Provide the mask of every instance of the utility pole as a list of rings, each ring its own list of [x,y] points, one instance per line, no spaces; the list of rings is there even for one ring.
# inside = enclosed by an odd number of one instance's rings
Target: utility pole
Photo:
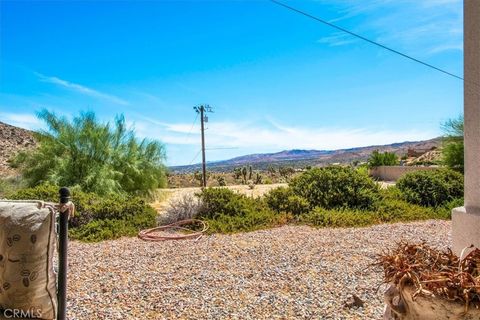
[[[202,105],[198,106],[195,106],[194,109],[196,112],[200,114],[201,128],[201,132],[202,154],[202,187],[204,188],[207,186],[206,167],[205,144],[205,136],[204,132],[205,130],[204,123],[208,121],[208,117],[204,115],[207,112],[213,112],[210,106],[208,105]]]

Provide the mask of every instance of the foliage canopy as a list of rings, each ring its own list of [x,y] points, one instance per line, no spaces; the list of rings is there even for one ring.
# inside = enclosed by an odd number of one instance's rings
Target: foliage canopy
[[[93,112],[83,112],[70,120],[43,109],[37,116],[46,123],[48,130],[36,132],[36,138],[39,143],[39,147],[33,151],[23,152],[18,155],[13,163],[20,168],[29,186],[35,186],[46,182],[66,186],[79,186],[82,190],[102,195],[115,193],[144,194],[164,185],[166,181],[165,175],[166,169],[163,163],[165,159],[165,150],[163,144],[157,141],[142,140],[136,139],[134,130],[127,128],[123,115],[117,116],[113,124],[99,122]]]
[[[463,175],[455,171],[446,168],[429,171],[420,171],[407,173],[398,180],[396,186],[401,192],[404,199],[411,203],[426,206],[437,207],[454,200],[463,197],[464,187],[464,180]]]
[[[464,120],[463,115],[455,119],[450,119],[441,125],[444,132],[442,155],[444,164],[453,169],[462,172],[464,171],[464,143],[463,139],[464,135]]]
[[[377,150],[374,150],[370,156],[368,160],[368,164],[370,168],[381,166],[390,166],[397,165],[398,163],[398,158],[396,154],[392,152],[387,152],[381,153]]]
[[[299,176],[293,179],[290,184],[294,194],[307,200],[310,205],[310,210],[318,206],[328,209],[338,208],[369,209],[374,207],[379,197],[379,189],[375,182],[368,176],[354,169],[349,167],[332,166],[321,168],[313,168],[303,173]]]

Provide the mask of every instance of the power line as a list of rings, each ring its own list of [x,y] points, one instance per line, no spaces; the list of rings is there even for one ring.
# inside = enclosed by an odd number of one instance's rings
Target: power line
[[[189,139],[189,137],[193,129],[197,119],[198,119],[198,113],[197,113],[190,129],[186,137],[186,138],[185,142],[187,143]]]
[[[189,166],[193,164],[193,163],[199,155],[202,150],[200,149],[194,157],[189,164]]]
[[[283,7],[307,17],[322,23],[336,29],[351,35],[372,44],[394,53],[430,68],[436,70],[445,74],[463,81],[464,79],[457,75],[447,71],[425,62],[410,56],[394,49],[388,47],[382,44],[353,32],[329,22],[325,20],[318,17],[312,15],[304,11],[295,8],[276,0],[269,0],[273,3]]]
[[[219,150],[234,149],[239,149],[239,147],[215,147],[213,148],[206,148],[206,150]]]

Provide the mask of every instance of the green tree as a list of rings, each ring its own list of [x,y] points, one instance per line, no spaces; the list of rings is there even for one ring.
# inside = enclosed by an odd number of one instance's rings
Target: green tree
[[[25,179],[30,187],[46,182],[64,186],[79,186],[82,190],[99,194],[119,193],[138,194],[146,194],[153,190],[166,184],[166,168],[163,163],[166,157],[164,146],[159,141],[141,140],[136,138],[134,130],[127,128],[123,115],[117,116],[112,124],[99,122],[93,112],[83,112],[76,116],[71,121],[46,110],[42,110],[36,115],[47,124],[47,130],[40,131],[35,134],[39,146],[36,150],[20,153],[13,162],[20,168]]]
[[[370,167],[387,166],[397,165],[398,163],[398,157],[395,153],[391,152],[387,152],[381,153],[377,150],[374,150],[370,156],[368,160],[368,166]]]
[[[455,170],[459,171],[463,173],[464,169],[464,120],[463,116],[459,116],[459,117],[455,119],[451,119],[442,124],[442,128],[444,132],[442,154],[443,159],[443,163],[447,166]]]

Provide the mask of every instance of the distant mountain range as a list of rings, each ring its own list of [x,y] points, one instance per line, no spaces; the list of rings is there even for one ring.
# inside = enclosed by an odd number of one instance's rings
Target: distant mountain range
[[[345,149],[333,150],[308,150],[298,149],[286,150],[275,153],[253,154],[241,156],[226,160],[212,162],[208,162],[207,166],[210,171],[220,172],[225,171],[231,171],[234,167],[247,166],[251,165],[255,169],[266,169],[270,166],[289,166],[297,168],[303,168],[307,166],[322,166],[337,163],[350,163],[353,161],[366,161],[371,153],[375,150],[394,152],[401,157],[406,154],[408,149],[413,149],[419,151],[427,151],[441,144],[441,138],[435,138],[430,140],[420,141],[395,143],[386,145],[378,145]],[[0,122],[0,176],[7,176],[16,174],[15,170],[9,167],[8,160],[21,150],[35,148],[36,144],[35,140],[31,131],[16,127]],[[201,170],[201,164],[195,164],[184,166],[174,166],[170,167],[171,172],[178,173],[193,172],[197,170]]]
[[[286,150],[275,153],[253,154],[241,156],[226,160],[212,162],[208,162],[207,166],[209,170],[218,172],[231,170],[235,167],[250,165],[255,169],[265,169],[271,166],[291,166],[297,168],[303,168],[306,166],[322,166],[337,163],[350,163],[353,161],[366,161],[370,155],[374,150],[393,152],[400,156],[407,154],[408,149],[427,151],[439,147],[442,138],[435,138],[430,140],[418,141],[409,141],[384,145],[378,145],[335,150],[306,150],[298,149]],[[201,170],[201,164],[193,164],[195,165],[177,166],[173,166],[169,169],[174,173],[183,173]]]

